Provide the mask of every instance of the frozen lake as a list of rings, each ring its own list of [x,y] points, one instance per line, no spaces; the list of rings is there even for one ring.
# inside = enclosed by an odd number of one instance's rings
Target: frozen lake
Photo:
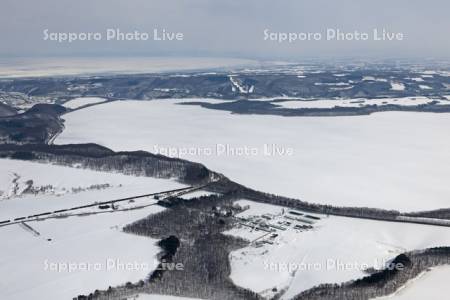
[[[344,117],[289,117],[254,115],[238,115],[223,111],[205,109],[197,106],[177,105],[178,100],[156,100],[152,101],[122,101],[98,105],[64,115],[66,129],[56,140],[57,144],[94,142],[118,150],[145,150],[182,158],[203,163],[210,169],[217,171],[242,184],[263,191],[301,199],[309,202],[347,206],[363,206],[412,211],[437,209],[449,206],[450,180],[450,143],[447,130],[450,126],[450,114],[413,113],[397,112],[378,113],[368,116]]]

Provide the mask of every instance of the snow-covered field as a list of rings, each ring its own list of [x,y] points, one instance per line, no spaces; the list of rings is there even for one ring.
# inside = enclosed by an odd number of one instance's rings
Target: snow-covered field
[[[124,233],[120,230],[123,226],[164,209],[155,205],[122,212],[120,205],[117,211],[108,209],[95,214],[83,215],[79,211],[69,212],[64,217],[25,222],[30,228],[20,224],[16,224],[0,227],[0,238],[3,242],[0,248],[0,298],[9,300],[36,299],[71,299],[80,294],[86,294],[98,289],[106,289],[110,286],[123,284],[128,281],[135,282],[146,277],[156,266],[156,254],[161,251],[153,239]],[[26,181],[33,180],[33,187],[53,186],[53,188],[34,195],[27,193],[11,193],[9,197],[0,201],[0,220],[2,220],[76,206],[178,188],[182,186],[174,181],[99,172],[73,168],[10,160],[0,159],[0,166],[2,172],[0,178],[0,190],[7,191],[13,186],[12,179],[19,177],[17,186],[21,189]],[[125,205],[129,208],[154,203],[154,199],[144,199]],[[87,188],[94,184],[110,184],[107,188],[97,189]],[[95,212],[93,208],[81,212]],[[133,264],[131,270],[124,264]]]
[[[180,198],[187,200],[194,198],[205,196],[216,195],[218,194],[211,192],[203,190],[198,190],[193,192],[180,196]]]
[[[129,176],[117,173],[107,173],[84,169],[22,161],[18,160],[0,159],[0,166],[2,170],[0,174],[0,199],[14,199],[14,201],[5,200],[0,201],[0,205],[8,205],[8,211],[0,210],[0,219],[7,214],[11,215],[17,208],[18,212],[32,213],[41,207],[55,210],[65,208],[69,205],[80,204],[85,204],[96,201],[105,201],[123,197],[153,193],[182,187],[182,185],[174,181],[154,178]],[[36,196],[27,194],[20,197],[25,189],[31,186],[38,191]],[[78,192],[91,191],[82,197],[78,197]],[[62,201],[59,197],[46,197],[50,195],[60,196],[67,195]]]
[[[387,79],[383,78],[378,78],[371,76],[364,76],[362,80],[363,81],[367,81],[382,82],[387,82]]]
[[[400,91],[404,91],[405,89],[405,85],[403,83],[399,82],[392,82],[390,83],[391,85],[391,90]]]
[[[306,118],[257,115],[240,115],[218,110],[209,110],[196,106],[176,105],[177,100],[157,100],[153,101],[121,101],[93,106],[64,115],[66,128],[56,140],[56,144],[94,142],[119,150],[145,150],[200,162],[240,183],[259,190],[302,199],[311,202],[339,205],[376,207],[406,211],[427,210],[448,207],[450,169],[446,167],[450,164],[450,141],[446,130],[450,125],[450,115],[444,114],[390,112],[365,116],[322,118],[310,117]]]
[[[108,287],[144,279],[156,266],[156,254],[161,251],[156,245],[156,240],[124,233],[120,231],[121,227],[158,211],[159,206],[152,206],[145,209],[125,212],[115,212],[83,217],[72,217],[65,219],[54,219],[38,222],[32,222],[26,223],[41,234],[36,236],[26,230],[19,225],[13,225],[0,228],[0,237],[3,242],[0,252],[0,272],[2,279],[0,297],[7,300],[38,299],[70,299],[80,294],[87,294],[97,289],[107,289]],[[129,272],[123,264],[140,264]],[[71,264],[72,271],[67,270]]]
[[[418,278],[414,279],[409,282],[397,292],[390,296],[380,298],[376,298],[380,300],[412,300],[435,299],[444,299],[443,297],[450,295],[450,287],[448,283],[448,279],[450,276],[450,266],[443,266],[441,267],[434,268],[422,274]]]
[[[127,300],[195,300],[198,298],[175,297],[177,296],[156,295],[144,294],[140,294],[132,298],[128,298]]]
[[[369,99],[347,99],[325,100],[295,100],[291,101],[277,102],[276,104],[284,108],[289,108],[293,109],[302,108],[333,108],[337,106],[342,107],[358,107],[370,105],[376,105],[380,106],[390,104],[405,106],[413,106],[430,103],[435,100],[439,104],[450,104],[448,101],[443,101],[431,99],[427,97],[405,97],[403,98],[391,98]]]
[[[81,97],[83,98],[78,98],[72,99],[66,102],[65,102],[63,106],[68,107],[66,108],[74,109],[90,104],[100,103],[106,101],[106,99],[97,97]]]
[[[230,254],[230,258],[232,270],[231,278],[236,284],[250,289],[267,296],[271,294],[271,289],[275,287],[279,290],[288,288],[282,299],[288,299],[300,292],[322,283],[338,283],[362,277],[367,275],[363,270],[371,267],[382,268],[391,259],[397,255],[406,251],[450,244],[450,231],[446,228],[421,225],[374,221],[331,216],[331,217],[322,216],[321,220],[314,225],[314,229],[300,232],[291,227],[285,231],[277,230],[278,236],[273,244],[263,244],[258,247],[252,245],[235,251]],[[250,205],[250,209],[236,216],[245,217],[268,213],[277,214],[282,212],[282,207],[258,203],[246,200],[236,202],[242,206]],[[252,230],[247,227],[240,227],[226,233],[250,239],[255,238],[248,233]],[[255,236],[265,234],[261,231],[257,233],[253,232]]]

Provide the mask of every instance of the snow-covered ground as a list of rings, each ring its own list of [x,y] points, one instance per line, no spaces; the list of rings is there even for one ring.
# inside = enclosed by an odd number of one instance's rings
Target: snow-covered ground
[[[180,196],[180,198],[188,200],[190,199],[204,196],[217,195],[216,193],[211,192],[203,190],[197,190],[199,191],[195,191],[191,193],[190,193]]]
[[[8,205],[8,213],[0,209],[0,219],[5,214],[14,212],[16,206],[21,206],[18,211],[32,212],[42,206],[48,209],[60,209],[72,204],[99,201],[114,200],[112,199],[102,199],[110,197],[118,198],[168,190],[183,186],[175,181],[154,178],[129,176],[117,173],[107,173],[84,169],[16,160],[0,159],[0,166],[2,170],[0,174],[0,199],[15,199],[10,202],[6,200],[0,201],[0,205]],[[38,195],[30,195],[26,194],[19,198],[27,187],[32,187]],[[90,191],[89,195],[78,197],[77,192]],[[67,195],[63,202],[59,197],[52,198],[46,197],[50,195],[60,196]],[[36,200],[42,198],[45,204]]]
[[[71,109],[75,109],[81,107],[85,105],[99,103],[106,101],[106,99],[97,97],[80,97],[82,98],[77,98],[69,100],[70,101],[65,102],[63,106],[64,106]]]
[[[338,283],[366,276],[364,269],[371,267],[381,268],[398,254],[411,250],[446,245],[450,244],[450,231],[446,228],[421,225],[374,221],[322,215],[322,219],[316,222],[313,229],[301,232],[293,229],[294,223],[285,231],[277,230],[278,235],[273,244],[252,245],[235,251],[230,254],[231,268],[232,266],[231,278],[236,284],[253,290],[266,296],[271,295],[272,288],[277,287],[278,291],[287,288],[283,299],[289,299],[300,292],[322,283]],[[282,213],[282,207],[258,203],[246,200],[241,200],[236,203],[250,208],[237,216],[247,218],[252,215],[261,215],[267,213],[277,214]],[[240,227],[225,233],[253,240],[258,234],[262,236],[264,232],[256,232],[247,227]]]
[[[134,297],[126,299],[129,300],[196,300],[199,298],[194,298],[178,297],[174,296],[158,295],[142,294],[140,294]]]
[[[229,78],[232,86],[232,90],[234,91],[238,91],[239,93],[246,94],[253,93],[254,89],[254,87],[253,85],[249,87],[246,86],[241,83],[240,80],[235,78],[231,75],[229,75]]]
[[[149,238],[123,233],[120,229],[125,225],[162,210],[161,206],[136,207],[155,203],[153,199],[144,198],[132,203],[121,204],[116,211],[108,209],[101,211],[94,208],[68,212],[58,218],[25,222],[29,227],[20,224],[16,224],[0,227],[0,238],[3,242],[0,248],[0,298],[9,300],[36,299],[71,299],[77,295],[90,293],[97,289],[105,289],[109,287],[143,279],[156,267],[156,254],[161,251],[156,245],[156,241]],[[2,171],[0,178],[0,190],[8,190],[11,186],[11,179],[17,178],[14,173],[20,175],[19,185],[31,179],[35,188],[50,185],[54,188],[35,195],[12,193],[9,198],[0,201],[0,220],[3,220],[98,202],[178,188],[182,185],[173,181],[100,172],[20,161],[1,159],[0,164]],[[102,189],[85,189],[91,185],[108,183],[109,187]],[[123,211],[124,207],[136,209]],[[133,264],[129,270],[125,264]],[[78,214],[86,212],[97,214]]]
[[[412,78],[404,78],[407,79],[417,82],[424,82],[425,80],[423,78],[419,77],[416,77]]]
[[[311,117],[307,118],[234,114],[224,111],[206,109],[196,106],[176,105],[177,100],[156,100],[147,102],[141,101],[121,101],[93,106],[64,115],[66,129],[56,139],[56,144],[94,142],[119,150],[147,150],[200,162],[242,184],[259,190],[302,199],[311,202],[339,205],[376,207],[406,211],[427,210],[448,207],[450,169],[446,167],[450,164],[450,141],[446,130],[450,125],[450,115],[444,114],[389,112],[367,116],[321,118]]]
[[[376,298],[380,300],[412,300],[435,299],[443,299],[448,295],[450,295],[450,286],[448,283],[448,279],[450,276],[450,266],[443,266],[431,269],[431,270],[421,274],[418,278],[414,279],[409,282],[397,292],[394,294],[386,297]]]
[[[371,76],[364,76],[362,80],[363,81],[367,81],[382,82],[387,82],[387,79],[383,78],[378,78]]]
[[[156,266],[156,254],[161,251],[156,245],[156,240],[124,233],[120,231],[122,226],[144,217],[159,210],[159,206],[152,206],[145,209],[123,212],[108,213],[82,217],[72,217],[65,219],[52,219],[44,221],[26,223],[41,234],[36,236],[26,230],[19,225],[12,225],[0,228],[0,237],[3,242],[0,252],[0,272],[2,278],[0,295],[2,299],[14,300],[31,299],[71,299],[80,294],[87,294],[97,289],[107,289],[108,287],[144,279]],[[124,268],[124,264],[139,264],[130,271]],[[72,271],[67,270],[71,264]]]
[[[362,98],[360,99],[345,99],[323,100],[297,100],[278,102],[276,104],[284,108],[296,109],[303,108],[333,108],[337,106],[342,107],[360,107],[370,105],[377,105],[379,106],[391,104],[405,106],[414,106],[431,103],[431,102],[436,101],[438,105],[441,104],[449,104],[448,101],[443,101],[431,99],[427,97],[404,97],[402,98],[391,98],[369,99]]]
[[[390,83],[391,85],[391,90],[400,91],[404,91],[405,89],[405,85],[403,83],[399,82],[392,82]]]
[[[351,85],[347,82],[336,82],[328,83],[318,82],[316,83],[315,84],[315,85],[320,86],[348,86]]]

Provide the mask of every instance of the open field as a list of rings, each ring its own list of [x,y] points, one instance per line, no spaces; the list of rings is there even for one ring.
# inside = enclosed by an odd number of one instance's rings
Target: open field
[[[0,237],[4,242],[0,250],[0,274],[4,274],[0,283],[0,299],[70,299],[80,294],[87,294],[95,290],[145,279],[156,267],[158,263],[156,256],[161,250],[156,244],[157,240],[146,237],[142,237],[122,232],[122,227],[128,224],[165,209],[152,204],[157,200],[147,198],[116,205],[115,209],[107,208],[89,208],[79,211],[62,213],[55,217],[0,227]],[[74,168],[11,160],[1,159],[0,164],[4,172],[0,178],[0,188],[6,196],[0,202],[0,219],[7,219],[47,211],[51,211],[143,193],[150,193],[183,186],[175,181],[100,172]],[[125,264],[133,264],[133,269],[127,269]]]
[[[288,299],[303,291],[323,283],[340,283],[367,276],[365,270],[370,268],[383,269],[390,260],[402,253],[412,250],[446,245],[450,244],[450,231],[446,228],[421,225],[364,220],[330,216],[320,216],[320,220],[315,220],[311,223],[306,223],[302,220],[292,221],[297,215],[289,213],[289,210],[278,206],[268,205],[246,200],[240,200],[235,203],[250,208],[236,216],[242,218],[264,219],[265,216],[270,216],[271,220],[264,220],[268,224],[276,224],[280,221],[285,224],[278,226],[284,230],[276,229],[269,234],[262,230],[245,226],[231,230],[226,233],[253,241],[248,247],[231,252],[230,259],[232,268],[231,277],[234,283],[257,292],[264,296],[272,296],[274,287],[278,291],[286,289],[283,299]],[[296,229],[296,225],[311,225],[312,229]],[[286,220],[291,223],[286,226]],[[414,235],[409,234],[414,231]]]

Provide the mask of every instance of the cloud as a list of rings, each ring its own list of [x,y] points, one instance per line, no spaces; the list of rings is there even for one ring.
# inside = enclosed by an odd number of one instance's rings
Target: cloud
[[[52,55],[79,56],[102,55],[125,55],[232,56],[278,58],[373,56],[378,57],[413,57],[448,56],[450,52],[450,39],[448,39],[450,20],[446,14],[450,8],[450,2],[443,0],[422,1],[412,0],[387,0],[371,1],[349,0],[318,0],[312,1],[292,0],[272,1],[266,0],[228,1],[204,0],[99,0],[93,1],[83,0],[73,1],[63,0],[55,1],[3,0],[0,15],[0,56],[20,55],[33,56]],[[400,42],[379,42],[369,41],[276,43],[264,41],[264,29],[279,32],[324,32],[328,28],[338,28],[344,31],[370,31],[374,28],[385,28],[390,31],[405,33],[406,39]],[[43,40],[43,29],[58,32],[103,32],[108,28],[118,28],[124,31],[151,31],[155,28],[184,33],[185,39],[181,42],[114,42],[108,41],[57,43]]]

